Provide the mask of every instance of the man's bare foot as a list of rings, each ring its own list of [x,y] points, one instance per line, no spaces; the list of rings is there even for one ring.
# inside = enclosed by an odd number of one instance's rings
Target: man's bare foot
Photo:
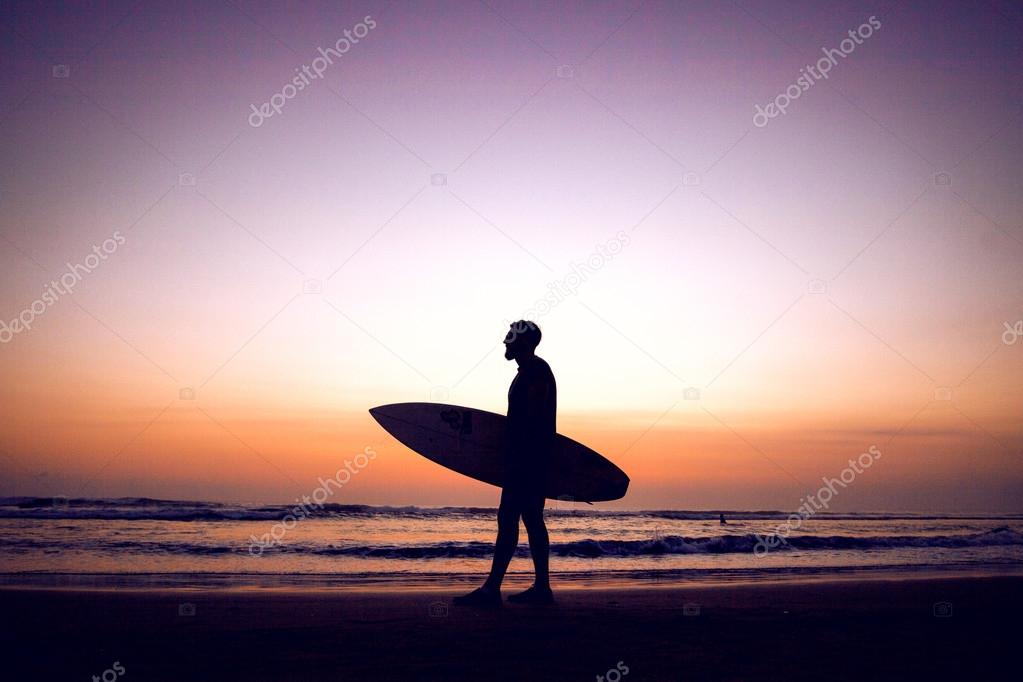
[[[485,586],[483,586],[466,595],[455,597],[452,603],[458,606],[468,606],[482,608],[496,608],[501,606],[502,602],[499,590],[493,590]]]
[[[520,593],[509,596],[507,600],[512,603],[539,605],[546,605],[553,604],[554,600],[552,590],[548,587],[544,588],[540,588],[535,585]]]

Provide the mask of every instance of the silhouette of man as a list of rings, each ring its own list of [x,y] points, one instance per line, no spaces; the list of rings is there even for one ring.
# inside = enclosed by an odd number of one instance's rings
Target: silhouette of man
[[[501,604],[500,588],[510,561],[517,548],[520,516],[526,529],[535,575],[534,585],[523,592],[508,597],[509,603],[548,604],[554,601],[549,582],[549,537],[543,516],[548,459],[556,430],[556,384],[550,365],[534,353],[541,339],[541,330],[534,322],[521,320],[512,324],[505,338],[505,358],[518,363],[518,372],[512,383],[508,394],[506,467],[507,473],[498,511],[498,530],[491,571],[483,586],[465,596],[455,597],[454,604],[477,606],[497,606]]]

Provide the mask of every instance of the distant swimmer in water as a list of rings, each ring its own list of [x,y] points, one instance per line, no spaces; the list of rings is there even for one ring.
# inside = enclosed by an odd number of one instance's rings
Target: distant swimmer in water
[[[727,522],[723,513],[721,513],[719,518],[719,522],[722,526],[727,524]]]

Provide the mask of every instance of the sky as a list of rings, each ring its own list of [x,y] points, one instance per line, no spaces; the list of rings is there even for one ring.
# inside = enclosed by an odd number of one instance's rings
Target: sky
[[[831,502],[834,510],[1023,511],[1023,222],[1022,11],[1011,3],[631,2],[185,2],[166,5],[145,1],[69,5],[5,2],[0,60],[0,372],[0,495],[137,496],[253,502],[291,502],[367,446],[379,454],[332,502],[402,505],[493,505],[498,492],[422,459],[387,436],[366,412],[376,404],[432,400],[503,412],[514,370],[500,344],[510,320],[531,317],[545,333],[539,349],[559,381],[559,431],[605,454],[633,478],[627,497],[604,508],[789,509],[871,447],[884,454]]]

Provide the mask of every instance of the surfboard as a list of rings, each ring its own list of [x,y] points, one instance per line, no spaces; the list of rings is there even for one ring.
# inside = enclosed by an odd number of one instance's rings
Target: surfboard
[[[412,402],[391,404],[372,408],[368,411],[380,425],[400,442],[422,456],[449,469],[474,479],[500,487],[507,477],[504,452],[507,420],[503,415],[467,407],[437,403]],[[550,455],[545,492],[546,498],[585,502],[609,501],[622,498],[628,489],[629,478],[622,470],[597,452],[561,434],[556,434]]]

